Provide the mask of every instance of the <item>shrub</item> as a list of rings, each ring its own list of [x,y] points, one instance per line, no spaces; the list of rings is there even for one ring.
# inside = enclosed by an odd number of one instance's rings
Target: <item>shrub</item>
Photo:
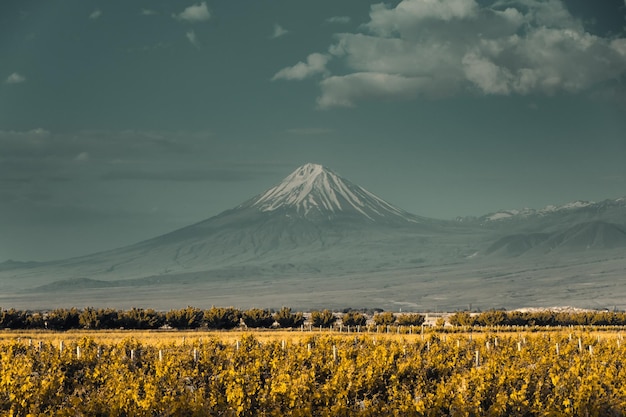
[[[311,312],[311,318],[310,316],[311,325],[317,327],[321,326],[322,327],[330,327],[334,324],[337,319],[330,310],[326,310],[320,311],[315,311]]]
[[[304,322],[304,317],[301,312],[293,313],[291,312],[291,308],[283,307],[281,310],[275,313],[274,316],[275,321],[278,322],[279,326],[283,328],[292,328],[301,326]]]
[[[397,317],[397,324],[403,326],[421,326],[425,321],[425,316],[415,313],[409,314],[402,314]]]
[[[275,321],[271,314],[268,310],[256,309],[251,309],[243,312],[242,316],[243,320],[247,327],[254,328],[268,328],[272,326]]]
[[[241,311],[232,307],[222,308],[212,307],[212,308],[204,312],[204,321],[209,329],[232,329],[239,326],[242,315]]]
[[[363,313],[352,311],[343,314],[342,320],[343,324],[347,326],[365,326],[367,322],[367,317]]]
[[[79,313],[75,307],[71,309],[56,309],[49,313],[46,318],[47,322],[47,328],[55,330],[64,330],[75,329],[79,328],[80,324]]]
[[[375,324],[378,325],[385,326],[392,325],[395,323],[396,319],[393,313],[391,312],[383,312],[378,314],[374,315],[373,319]]]
[[[471,326],[475,324],[475,320],[474,319],[470,314],[469,312],[458,312],[450,316],[449,321],[451,325],[458,326]]]
[[[171,327],[179,329],[191,329],[201,327],[204,314],[201,309],[189,306],[184,309],[178,310],[171,310],[166,313],[166,321]]]

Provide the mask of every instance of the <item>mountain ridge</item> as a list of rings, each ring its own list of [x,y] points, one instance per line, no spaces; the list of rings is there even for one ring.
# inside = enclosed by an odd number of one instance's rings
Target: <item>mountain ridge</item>
[[[262,300],[272,307],[291,304],[295,307],[318,305],[316,299],[321,296],[330,306],[343,307],[353,301],[362,307],[408,305],[432,308],[447,305],[452,308],[472,303],[494,308],[505,302],[504,307],[565,304],[578,301],[580,306],[589,307],[590,300],[613,300],[618,296],[626,296],[626,290],[615,289],[614,280],[626,275],[626,203],[622,198],[598,203],[573,204],[536,214],[489,221],[444,221],[417,216],[396,207],[321,165],[307,164],[298,168],[279,183],[237,206],[194,224],[132,245],[80,257],[44,263],[0,263],[0,306],[15,305],[20,300],[40,305],[53,294],[57,303],[64,299],[137,305],[138,300],[159,300],[162,306],[188,305],[203,295],[213,304],[230,303],[254,305]]]
[[[626,208],[626,196],[614,199],[608,199],[598,202],[579,200],[575,200],[571,202],[560,205],[548,205],[540,209],[535,209],[529,208],[500,210],[483,215],[477,218],[463,217],[459,218],[460,221],[466,221],[472,219],[485,223],[492,222],[501,222],[536,217],[543,217],[566,212],[599,211],[604,211],[608,209],[617,207]]]
[[[374,222],[405,223],[403,222],[419,223],[427,219],[405,211],[387,202],[376,195],[340,176],[333,171],[319,164],[307,163],[294,171],[278,184],[242,204],[238,208],[252,207],[264,212],[272,212],[282,209],[311,220],[324,219],[331,220],[336,217],[347,216],[364,219]]]

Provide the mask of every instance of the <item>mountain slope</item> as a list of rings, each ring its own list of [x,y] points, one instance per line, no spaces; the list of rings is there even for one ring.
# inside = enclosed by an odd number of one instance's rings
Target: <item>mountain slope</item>
[[[563,253],[574,253],[586,251],[601,251],[618,249],[622,248],[626,249],[626,230],[621,226],[611,223],[600,221],[594,221],[580,223],[561,231],[550,233],[535,233],[507,235],[495,241],[486,251],[486,255],[514,257],[524,255],[541,255]]]
[[[600,250],[626,248],[626,230],[618,225],[601,221],[595,221],[593,222],[587,222],[576,225],[562,232],[557,234],[545,242],[545,245],[550,251],[561,250]]]
[[[55,280],[80,279],[85,278],[103,280],[139,279],[151,276],[198,272],[214,272],[233,269],[241,271],[240,266],[247,266],[246,272],[252,275],[273,274],[281,275],[295,272],[364,271],[376,270],[418,262],[437,262],[459,252],[458,245],[442,238],[446,233],[446,222],[426,219],[409,213],[396,207],[320,165],[307,164],[300,167],[278,184],[235,208],[203,221],[155,238],[116,250],[51,263],[27,271],[18,267],[12,277],[15,285],[29,283],[40,286]]]
[[[94,305],[123,307],[142,306],[165,309],[193,304],[274,307],[290,305],[296,308],[331,307],[438,308],[460,309],[469,303],[486,308],[575,304],[584,307],[626,299],[626,289],[615,284],[626,275],[626,200],[620,199],[596,203],[573,204],[548,210],[527,210],[459,222],[435,220],[417,216],[396,207],[320,165],[305,164],[275,186],[237,206],[208,219],[161,236],[115,250],[55,262],[39,263],[6,262],[0,265],[0,305],[33,308]]]
[[[408,222],[418,223],[426,220],[411,214],[392,205],[366,190],[340,177],[332,171],[320,165],[308,163],[300,167],[287,177],[279,184],[240,206],[240,208],[252,207],[266,213],[284,210],[306,219],[314,220],[328,220],[351,217],[356,220],[392,224],[402,224]]]
[[[482,216],[476,219],[461,218],[464,223],[474,222],[490,228],[507,228],[522,227],[527,230],[545,230],[550,228],[555,230],[581,223],[597,221],[608,222],[626,226],[626,197],[614,199],[608,199],[600,202],[576,201],[558,206],[550,205],[542,209],[537,210],[528,208],[513,210],[502,210]]]

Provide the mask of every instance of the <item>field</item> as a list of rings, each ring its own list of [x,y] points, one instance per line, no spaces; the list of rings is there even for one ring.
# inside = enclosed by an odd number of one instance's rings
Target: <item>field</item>
[[[0,331],[0,412],[4,415],[79,415],[152,416],[205,415],[241,416],[274,415],[340,415],[509,416],[580,415],[603,416],[626,414],[626,351],[620,331],[592,331],[584,327],[540,331],[491,331],[468,333],[446,333],[429,330],[413,334],[379,333],[342,333],[326,331],[188,332],[122,331],[28,332]]]

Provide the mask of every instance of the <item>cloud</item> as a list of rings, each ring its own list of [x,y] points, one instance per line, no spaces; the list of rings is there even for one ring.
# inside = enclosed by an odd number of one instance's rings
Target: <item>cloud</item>
[[[187,154],[191,152],[189,144],[201,139],[206,139],[207,133],[163,132],[137,131],[130,130],[117,132],[113,131],[81,131],[68,134],[53,133],[43,129],[39,128],[27,131],[0,131],[0,159],[6,161],[11,160],[20,162],[25,160],[48,161],[56,160],[71,161],[82,153],[97,155],[106,160],[112,160],[117,158],[146,157],[167,153],[174,154]]]
[[[321,93],[317,101],[319,107],[352,106],[363,100],[404,100],[420,96],[441,97],[459,94],[507,95],[554,94],[560,92],[576,93],[585,92],[607,83],[615,83],[626,74],[626,38],[598,36],[587,31],[581,20],[573,17],[561,0],[492,0],[486,3],[473,0],[402,0],[394,7],[380,3],[370,7],[370,20],[353,33],[337,33],[328,49],[329,55],[317,54],[317,62],[308,60],[280,70],[272,79],[301,80],[322,72],[325,77],[319,83]],[[333,74],[326,67],[331,59],[333,64]]]
[[[325,135],[334,132],[334,129],[322,128],[314,128],[310,127],[308,128],[295,128],[287,129],[286,132],[290,134],[297,135],[307,136],[312,135]]]
[[[196,47],[196,48],[200,49],[201,45],[195,33],[195,31],[191,30],[186,33],[186,36],[190,43]]]
[[[351,22],[351,17],[347,16],[332,16],[334,17],[327,18],[325,21],[326,23],[337,24],[346,24]]]
[[[207,21],[210,19],[211,15],[207,6],[206,1],[196,5],[189,6],[177,15],[173,15],[174,18],[190,22],[198,22]]]
[[[252,172],[229,169],[207,169],[205,170],[174,170],[166,171],[160,170],[156,171],[124,170],[112,171],[104,174],[101,179],[111,181],[124,181],[128,180],[139,181],[164,181],[187,182],[210,181],[229,182],[246,181],[254,179],[258,177],[258,172]]]
[[[74,161],[80,162],[84,162],[89,161],[90,157],[90,156],[88,152],[80,152],[74,159]]]
[[[16,72],[15,72],[10,75],[9,75],[5,81],[5,83],[10,84],[17,84],[22,83],[26,81],[26,77]]]
[[[141,11],[141,15],[145,16],[156,15],[157,13],[156,11],[149,9],[142,9]]]
[[[318,106],[323,109],[334,107],[353,107],[357,101],[376,100],[410,99],[415,97],[421,89],[429,82],[429,78],[413,77],[407,77],[391,74],[366,72],[368,73],[356,73],[343,76],[334,76],[324,79],[321,83],[322,94],[317,101]]]
[[[371,31],[380,35],[390,35],[395,32],[404,32],[411,29],[417,24],[426,20],[433,20],[445,22],[475,18],[477,16],[479,8],[478,4],[473,0],[403,0],[394,8],[390,8],[385,4],[376,4],[372,6],[370,15],[371,19],[367,26]]]
[[[272,39],[275,39],[283,36],[289,33],[289,31],[285,29],[281,26],[279,24],[275,24],[274,27],[272,35],[270,35],[271,40]]]
[[[317,74],[325,73],[327,72],[326,65],[331,56],[318,53],[312,53],[307,58],[307,62],[299,62],[293,66],[284,68],[279,71],[273,76],[272,80],[284,79],[287,80],[301,80]]]
[[[131,166],[136,168],[154,165],[154,170],[158,171],[164,166],[178,166],[189,167],[189,156],[194,154],[200,140],[207,141],[207,132],[188,133],[184,132],[110,131],[87,131],[67,133],[54,133],[40,128],[27,131],[0,131],[0,195],[8,193],[20,198],[27,198],[27,193],[43,190],[50,190],[53,185],[79,180],[83,183],[99,179],[101,175],[115,167]]]
[[[99,18],[102,14],[102,12],[100,9],[96,9],[89,15],[89,19],[95,20]]]

